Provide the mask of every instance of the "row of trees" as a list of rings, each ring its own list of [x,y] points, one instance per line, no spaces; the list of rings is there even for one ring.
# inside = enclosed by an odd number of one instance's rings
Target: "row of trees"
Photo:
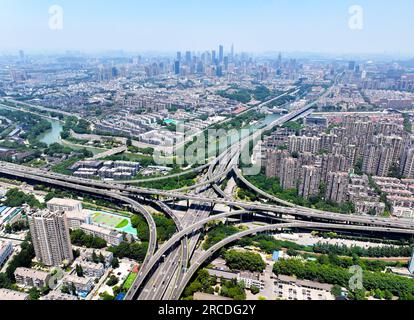
[[[11,224],[7,224],[4,229],[6,233],[10,234],[11,233],[19,232],[20,231],[29,229],[29,225],[27,220],[20,220],[16,222],[10,225]]]
[[[6,196],[6,200],[4,201],[4,205],[11,207],[19,207],[23,205],[24,204],[26,204],[33,208],[42,208],[45,206],[39,202],[34,196],[30,194],[30,195],[23,192],[16,188],[14,188],[7,191]]]
[[[140,186],[148,188],[158,189],[165,190],[171,190],[183,188],[185,187],[194,185],[197,177],[198,177],[198,173],[189,173],[184,175],[176,177],[165,179],[158,181],[154,181],[143,183],[140,184]]]
[[[262,272],[266,268],[266,264],[263,260],[259,254],[254,253],[246,251],[229,250],[224,253],[223,257],[226,262],[226,265],[232,270],[237,270],[242,271],[246,270],[254,272]]]
[[[213,287],[216,283],[216,278],[209,275],[208,271],[204,269],[200,269],[202,270],[199,270],[196,277],[185,289],[183,293],[183,296],[185,300],[192,300],[193,294],[197,292],[200,292],[212,294],[214,293],[214,289]]]
[[[243,247],[250,246],[255,246],[259,248],[263,251],[269,254],[273,253],[274,251],[278,251],[282,249],[290,249],[300,251],[312,252],[312,247],[300,245],[293,242],[287,241],[278,240],[271,236],[263,234],[258,235],[244,238],[238,241],[238,244]]]
[[[332,265],[343,268],[348,268],[352,266],[358,265],[363,269],[369,271],[382,272],[388,267],[403,267],[407,265],[401,262],[386,261],[378,260],[370,260],[362,259],[356,256],[350,257],[339,257],[333,253],[328,255],[321,255],[317,257],[318,264],[327,265]]]
[[[240,229],[234,226],[231,226],[221,223],[215,227],[208,232],[207,237],[203,244],[203,250],[207,250],[216,244],[228,237],[241,231],[240,230]]]
[[[138,237],[144,242],[147,241],[149,241],[149,228],[147,223],[143,216],[139,215],[134,215],[133,217],[132,215],[131,222],[132,226],[137,230]]]
[[[273,271],[277,275],[294,275],[301,279],[307,279],[324,283],[335,284],[344,287],[349,288],[350,280],[353,275],[347,268],[338,267],[331,264],[321,264],[318,262],[306,262],[296,259],[290,259],[288,260],[281,260],[275,263]],[[412,279],[399,276],[387,273],[364,271],[363,274],[363,286],[365,290],[374,290],[378,289],[384,291],[386,290],[403,300],[410,300],[414,299],[414,280]]]
[[[144,261],[148,248],[148,242],[144,242],[140,243],[136,242],[128,243],[129,242],[124,242],[119,245],[119,246],[107,248],[109,249],[107,250],[113,253],[115,257],[120,259],[125,257],[130,259],[135,260],[141,263]]]
[[[382,246],[366,248],[361,247],[357,246],[353,246],[349,247],[344,245],[336,245],[325,243],[319,243],[315,245],[314,244],[313,249],[315,253],[329,254],[333,254],[345,256],[351,256],[355,255],[361,257],[410,257],[412,252],[412,247],[408,246]]]
[[[72,230],[70,234],[71,240],[72,245],[80,246],[89,248],[100,249],[104,248],[108,245],[107,244],[105,240],[98,237],[95,237],[91,235],[86,234],[85,232],[79,229],[75,230]]]
[[[162,215],[155,215],[153,216],[157,229],[157,235],[158,241],[164,242],[165,241],[172,237],[176,231],[176,226],[173,220],[166,217]]]
[[[386,257],[411,257],[412,246],[379,246],[366,248],[354,245],[352,246],[341,245],[325,243],[318,243],[312,246],[301,245],[290,241],[277,240],[272,236],[261,234],[250,237],[246,237],[238,241],[238,245],[243,247],[250,246],[255,246],[270,254],[274,251],[285,249],[304,252],[322,254],[329,254],[352,257],[371,257],[375,258]]]

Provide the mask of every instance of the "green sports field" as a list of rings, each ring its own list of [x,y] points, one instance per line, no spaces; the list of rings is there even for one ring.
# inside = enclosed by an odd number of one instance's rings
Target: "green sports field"
[[[128,290],[131,288],[133,283],[137,276],[137,273],[132,273],[134,272],[130,273],[126,280],[125,281],[123,285],[123,289]]]
[[[96,212],[92,217],[93,221],[98,224],[105,225],[106,225],[113,228],[122,228],[127,226],[129,222],[128,219],[126,219],[122,217],[118,217],[114,215],[100,212]]]

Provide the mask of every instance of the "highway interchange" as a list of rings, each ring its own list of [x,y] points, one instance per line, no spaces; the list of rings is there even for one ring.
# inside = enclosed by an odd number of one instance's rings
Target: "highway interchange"
[[[231,146],[211,162],[186,172],[202,172],[208,169],[205,174],[200,174],[199,182],[194,186],[177,190],[168,191],[142,188],[124,183],[108,182],[77,178],[0,161],[0,175],[41,183],[112,199],[129,206],[134,213],[143,215],[149,227],[149,239],[148,252],[137,277],[125,299],[154,300],[162,300],[179,299],[185,287],[195,273],[214,253],[230,243],[248,235],[291,228],[318,230],[340,230],[374,232],[408,235],[414,235],[414,223],[410,220],[382,218],[331,213],[293,205],[270,195],[251,184],[243,175],[238,164],[241,152],[253,138],[254,142],[265,132],[308,113],[316,105],[317,100],[301,109],[292,112],[278,119]],[[198,245],[200,233],[208,222],[244,215],[272,217],[274,223],[261,227],[249,229],[231,236],[204,252]],[[267,199],[270,203],[249,202],[234,200],[231,194],[226,194],[220,187],[225,178],[233,175],[237,181]],[[158,248],[156,226],[152,216],[141,203],[149,203],[171,218],[175,223],[177,232]],[[167,203],[178,200],[187,200],[189,205],[184,217],[179,217]],[[231,210],[215,215],[210,215],[217,204],[226,205]],[[149,181],[153,181],[180,176],[182,173],[164,177],[145,179]],[[279,96],[261,105],[262,106],[279,98]],[[324,95],[330,93],[328,89]]]

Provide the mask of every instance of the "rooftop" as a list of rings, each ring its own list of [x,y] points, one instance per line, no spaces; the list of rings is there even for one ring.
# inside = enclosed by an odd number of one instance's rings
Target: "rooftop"
[[[14,274],[17,275],[24,277],[29,277],[35,279],[46,281],[49,276],[49,273],[42,271],[26,268],[20,267],[15,270]]]

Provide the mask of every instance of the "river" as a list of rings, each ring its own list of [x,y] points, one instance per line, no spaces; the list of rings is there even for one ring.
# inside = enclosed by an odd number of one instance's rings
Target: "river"
[[[54,143],[58,143],[69,147],[73,149],[74,150],[79,150],[86,149],[92,152],[94,156],[95,155],[104,152],[105,150],[98,149],[91,147],[75,145],[69,142],[61,140],[61,132],[63,131],[63,127],[61,122],[57,120],[53,120],[47,119],[51,124],[53,128],[44,133],[39,136],[39,140],[44,143],[48,145],[50,145]]]

